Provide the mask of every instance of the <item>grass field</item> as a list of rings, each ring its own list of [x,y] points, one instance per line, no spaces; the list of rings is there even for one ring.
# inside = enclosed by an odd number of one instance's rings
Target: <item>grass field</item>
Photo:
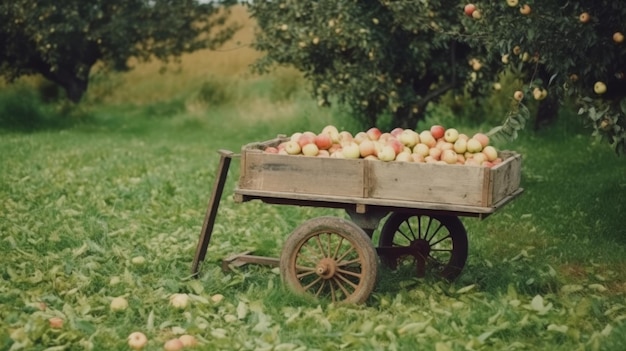
[[[284,288],[275,268],[252,265],[224,273],[220,267],[222,257],[247,250],[278,257],[286,236],[305,220],[322,215],[347,216],[340,210],[234,202],[231,196],[239,172],[237,159],[231,168],[208,254],[198,279],[190,278],[190,267],[215,176],[219,149],[238,151],[242,144],[303,130],[317,131],[329,123],[354,132],[360,128],[343,109],[319,110],[303,89],[299,75],[286,69],[266,77],[249,76],[245,68],[257,54],[244,48],[219,52],[205,52],[183,58],[182,71],[159,74],[157,64],[142,66],[130,73],[96,80],[85,103],[73,113],[74,123],[41,127],[29,132],[4,128],[0,136],[0,350],[127,350],[127,335],[138,330],[148,335],[147,350],[161,350],[165,341],[181,334],[195,335],[204,350],[623,350],[626,344],[626,202],[626,163],[603,143],[593,140],[572,113],[564,113],[558,124],[539,132],[525,131],[517,141],[497,145],[523,154],[523,195],[487,219],[463,218],[469,237],[469,258],[463,274],[453,283],[381,269],[374,293],[364,305],[338,305],[294,295]],[[169,297],[180,292],[190,297],[186,308],[173,307]],[[111,309],[111,301],[123,296],[129,307],[116,311]],[[50,328],[50,317],[61,317],[65,322],[60,329]],[[458,128],[471,133],[485,126],[458,124]],[[42,107],[43,114],[60,114],[55,107]],[[435,113],[423,126],[440,121]],[[14,87],[6,87],[0,93],[8,97]]]

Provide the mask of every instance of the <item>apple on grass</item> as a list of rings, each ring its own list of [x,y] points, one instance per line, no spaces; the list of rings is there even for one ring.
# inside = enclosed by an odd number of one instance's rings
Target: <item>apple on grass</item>
[[[55,329],[60,329],[63,327],[64,321],[62,318],[58,317],[52,317],[48,320],[50,328]]]
[[[179,339],[178,338],[174,338],[166,341],[163,347],[165,351],[178,351],[183,350],[184,346],[183,342]]]
[[[186,308],[189,302],[189,297],[187,294],[181,293],[175,293],[170,296],[170,303],[173,307],[182,309]]]
[[[198,345],[198,341],[197,340],[193,335],[185,334],[183,335],[182,335],[178,338],[182,343],[185,348],[192,348]]]
[[[465,5],[464,10],[465,15],[469,17],[472,17],[473,14],[476,9],[476,7],[474,4],[470,3]]]
[[[128,344],[131,349],[136,350],[140,350],[145,347],[148,341],[148,340],[145,334],[141,332],[137,331],[136,332],[132,332],[128,337]]]
[[[120,311],[126,310],[128,307],[128,301],[123,297],[117,297],[113,298],[110,304],[110,309],[115,312]]]

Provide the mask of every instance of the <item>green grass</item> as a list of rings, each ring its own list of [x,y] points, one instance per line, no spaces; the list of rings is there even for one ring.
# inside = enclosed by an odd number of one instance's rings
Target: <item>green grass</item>
[[[626,162],[613,154],[605,143],[593,141],[569,113],[557,125],[539,133],[525,132],[518,141],[497,145],[523,154],[522,196],[486,219],[463,218],[470,240],[470,255],[464,272],[453,284],[381,269],[376,289],[365,305],[343,306],[294,295],[284,289],[276,269],[252,265],[229,272],[220,270],[221,258],[250,249],[262,255],[278,256],[287,234],[306,219],[323,215],[346,215],[330,209],[233,202],[231,195],[239,172],[237,159],[233,162],[205,263],[198,280],[191,279],[189,271],[216,172],[219,148],[237,152],[246,143],[303,130],[318,130],[330,122],[350,131],[359,130],[342,110],[321,111],[303,95],[267,94],[272,83],[292,87],[291,79],[232,84],[233,102],[216,106],[199,104],[194,97],[178,97],[153,103],[105,105],[96,103],[83,107],[83,118],[67,128],[40,126],[32,131],[5,129],[0,135],[0,350],[125,350],[127,335],[138,329],[149,337],[148,350],[160,350],[165,340],[183,332],[195,335],[207,349],[216,350],[502,350],[622,350],[626,342],[625,266]],[[173,293],[189,293],[191,305],[180,311],[167,303]],[[108,308],[112,297],[123,296],[129,301],[129,309],[115,313]],[[60,330],[49,329],[47,319],[52,316],[63,316],[66,325]],[[210,300],[217,293],[226,297],[220,303]],[[458,126],[471,132],[479,126]]]

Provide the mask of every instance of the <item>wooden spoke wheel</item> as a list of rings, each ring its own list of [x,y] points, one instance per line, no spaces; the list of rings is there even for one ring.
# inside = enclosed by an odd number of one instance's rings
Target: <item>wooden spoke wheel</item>
[[[370,239],[364,231],[354,223],[344,219],[333,217],[319,217],[307,221],[300,226],[289,236],[284,244],[280,258],[280,270],[283,281],[294,291],[300,293],[308,293],[320,298],[329,298],[334,302],[361,303],[367,299],[372,291],[376,282],[378,259],[376,252]]]
[[[465,264],[468,253],[468,243],[466,231],[462,223],[458,217],[449,215],[429,215],[393,212],[382,227],[378,250],[382,263],[393,269],[397,269],[410,264],[416,267],[418,277],[423,277],[429,275],[439,276],[449,280],[455,279],[461,272]]]

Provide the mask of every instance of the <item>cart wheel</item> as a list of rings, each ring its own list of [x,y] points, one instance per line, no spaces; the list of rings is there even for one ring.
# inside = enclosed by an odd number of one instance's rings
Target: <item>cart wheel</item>
[[[396,212],[391,214],[383,226],[380,237],[378,250],[381,257],[381,261],[392,269],[397,269],[400,265],[413,264],[417,269],[417,275],[422,278],[428,274],[438,275],[448,280],[453,280],[459,275],[465,264],[468,253],[468,244],[466,230],[458,217],[447,215],[428,215],[409,213],[400,213]]]
[[[362,303],[368,298],[373,289],[376,282],[378,259],[376,252],[371,241],[365,232],[355,224],[347,220],[334,217],[319,217],[307,221],[297,228],[287,239],[283,247],[280,259],[280,270],[282,278],[286,285],[298,293],[310,293],[317,297],[330,297],[333,302]]]

